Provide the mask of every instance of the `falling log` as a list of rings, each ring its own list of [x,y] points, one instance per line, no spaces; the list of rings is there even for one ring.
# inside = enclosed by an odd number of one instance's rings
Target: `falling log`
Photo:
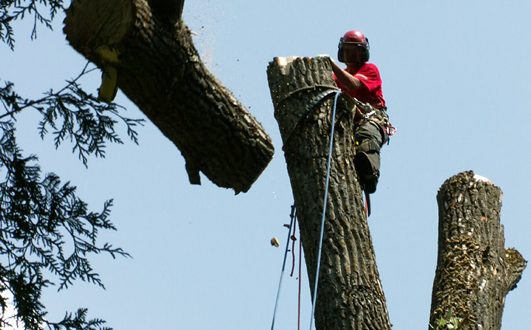
[[[500,223],[501,197],[501,190],[490,181],[469,171],[461,173],[448,179],[439,190],[437,197],[439,212],[438,260],[432,295],[432,302],[429,329],[448,329],[444,324],[451,324],[457,329],[469,329],[500,330],[505,298],[509,291],[515,288],[526,265],[526,261],[516,249],[505,249],[503,227]]]
[[[200,184],[199,172],[203,172],[210,180],[219,186],[234,189],[236,193],[247,191],[269,163],[273,154],[272,141],[260,124],[230,92],[207,69],[201,61],[192,41],[190,31],[180,18],[184,1],[158,0],[74,0],[66,13],[64,32],[71,46],[88,59],[103,69],[107,64],[115,67],[118,73],[118,86],[161,131],[169,139],[178,147],[185,159],[190,183]],[[96,50],[104,47],[119,55],[118,60],[109,64]]]
[[[380,330],[391,329],[384,295],[379,278],[374,251],[362,199],[362,194],[353,162],[354,156],[354,114],[352,101],[347,97],[340,97],[338,103],[334,139],[333,157],[327,205],[327,212],[315,316],[316,329],[339,330],[361,329],[366,330]],[[332,72],[329,57],[311,58],[275,58],[268,66],[268,80],[275,111],[283,142],[283,148],[296,205],[312,296],[315,280],[322,213],[323,209],[333,101],[337,87],[331,78]]]

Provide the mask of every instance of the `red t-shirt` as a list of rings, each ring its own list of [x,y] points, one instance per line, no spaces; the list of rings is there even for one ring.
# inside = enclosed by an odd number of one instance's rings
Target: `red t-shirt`
[[[381,109],[386,107],[382,89],[382,82],[379,71],[376,65],[371,63],[365,63],[356,71],[348,68],[344,69],[362,82],[362,87],[352,90],[348,90],[337,78],[334,73],[333,78],[337,85],[343,92],[352,97],[357,99],[362,102],[371,104],[375,108]]]

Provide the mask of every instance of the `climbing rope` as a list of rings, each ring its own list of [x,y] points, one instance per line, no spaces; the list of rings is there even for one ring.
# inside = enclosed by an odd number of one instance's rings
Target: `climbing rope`
[[[291,250],[292,256],[292,266],[290,274],[290,277],[293,277],[294,272],[295,268],[295,243],[297,239],[296,237],[297,223],[297,218],[295,217],[293,225],[293,229],[292,234],[290,237],[292,244]]]
[[[301,115],[299,119],[291,129],[291,133],[284,139],[284,148],[290,143],[293,133],[297,131],[298,126],[302,124],[319,105],[332,95],[341,91],[336,87],[325,85],[316,85],[314,86],[304,87],[295,90],[291,92],[285,97],[278,101],[278,104],[282,104],[288,100],[299,95],[300,94],[305,93],[314,92],[314,95],[307,101],[310,105],[304,114]],[[316,92],[320,90],[320,92]]]
[[[298,287],[297,310],[297,330],[301,329],[300,325],[301,315],[301,288],[302,282],[301,278],[302,258],[302,241],[303,240],[299,239],[299,243],[298,266],[298,278],[297,276],[298,283]],[[293,277],[295,270],[295,259],[296,261],[295,252],[295,243],[297,240],[296,234],[297,228],[297,217],[295,217],[293,224],[293,229],[291,238],[292,244],[291,250],[292,254],[292,267],[290,277]]]
[[[323,209],[321,221],[320,237],[319,241],[318,254],[313,297],[310,324],[310,330],[312,330],[315,308],[317,301],[317,292],[320,270],[320,266],[324,236],[325,223],[329,188],[330,175],[334,141],[335,123],[337,104],[338,99],[341,94],[340,90],[335,90],[332,92],[328,91],[325,95],[321,95],[323,99],[332,94],[335,93],[333,104],[331,120],[330,139],[327,161],[327,169],[325,183],[325,189],[323,201]],[[289,250],[290,239],[294,236],[296,217],[296,211],[295,204],[291,206],[290,222],[282,266],[276,298],[271,327],[271,330],[274,330],[276,318],[276,314],[278,307],[287,257]],[[302,246],[300,242],[299,247],[299,281],[298,304],[298,330],[300,330],[301,282],[301,270]],[[292,264],[292,275],[294,266]],[[311,109],[315,108],[314,105]]]
[[[301,300],[302,280],[302,239],[299,239],[299,251],[298,280],[298,328],[296,329],[300,330],[301,328],[301,322],[300,324],[301,316]]]
[[[319,240],[318,255],[313,294],[312,309],[310,323],[310,330],[312,330],[313,326],[314,315],[316,303],[317,303],[319,275],[320,271],[320,264],[322,252],[322,247],[324,238],[324,234],[326,214],[328,197],[329,185],[331,168],[331,164],[333,149],[334,141],[335,121],[335,117],[337,105],[337,101],[342,92],[337,91],[334,100],[332,113],[331,120],[330,139],[330,143],[328,152],[327,165],[327,169],[325,183],[325,189],[323,201],[323,209],[321,221],[320,238]]]
[[[279,298],[281,291],[282,286],[283,276],[285,269],[286,262],[289,249],[290,238],[292,234],[292,228],[294,227],[294,223],[296,218],[296,209],[294,203],[291,207],[290,219],[290,223],[288,231],[288,235],[286,241],[286,245],[283,262],[280,277],[276,298],[273,316],[272,321],[271,330],[274,330],[277,308],[278,308]]]

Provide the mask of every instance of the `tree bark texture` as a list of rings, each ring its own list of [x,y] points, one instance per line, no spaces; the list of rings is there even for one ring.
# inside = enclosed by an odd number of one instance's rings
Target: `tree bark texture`
[[[102,59],[94,51],[103,45],[119,52],[119,62],[113,65],[118,69],[118,86],[162,132],[168,138],[178,147],[186,161],[186,167],[191,183],[200,184],[199,171],[203,172],[210,180],[219,186],[234,189],[236,193],[248,190],[270,161],[273,154],[273,143],[261,125],[217,79],[204,66],[193,44],[190,32],[180,18],[183,1],[155,0],[74,0],[66,14],[64,32],[72,47],[99,66],[103,67]]]
[[[316,329],[337,330],[363,329],[380,330],[391,329],[384,295],[379,278],[374,251],[362,200],[362,194],[353,162],[355,153],[354,144],[353,104],[349,97],[340,96],[337,109],[333,155],[327,207],[325,234],[322,255],[315,320]],[[331,65],[327,57],[311,58],[276,58],[268,65],[268,81],[283,142],[283,148],[300,224],[301,237],[313,297],[322,212],[323,208],[327,161],[330,139],[331,118],[334,94],[338,90],[332,79]]]
[[[505,249],[503,227],[500,223],[501,197],[501,190],[488,180],[469,171],[461,173],[447,180],[440,189],[437,196],[439,216],[438,260],[432,295],[432,302],[430,320],[430,329],[444,329],[439,325],[452,319],[459,324],[457,329],[468,330],[500,330],[505,298],[509,291],[515,288],[526,265],[526,261],[516,249]]]

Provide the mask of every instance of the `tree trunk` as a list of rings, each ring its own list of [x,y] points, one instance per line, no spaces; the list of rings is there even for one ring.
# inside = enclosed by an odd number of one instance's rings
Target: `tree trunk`
[[[361,191],[353,162],[355,152],[354,148],[353,105],[348,97],[340,97],[336,117],[335,137],[327,209],[327,213],[315,318],[316,329],[347,330],[351,329],[378,330],[391,329],[384,296],[375,260],[375,256],[361,195]],[[268,66],[268,79],[277,119],[283,141],[283,147],[295,201],[312,294],[314,285],[325,187],[325,181],[330,135],[333,94],[338,89],[332,79],[331,66],[328,57],[312,58],[276,58]]]
[[[199,171],[203,172],[209,179],[219,186],[233,189],[237,192],[246,192],[272,159],[273,147],[271,140],[262,127],[237,100],[234,96],[211,75],[201,61],[192,41],[189,30],[180,18],[184,1],[168,0],[74,0],[66,14],[64,32],[72,47],[99,66],[109,65],[96,51],[99,47],[104,46],[119,52],[118,63],[111,63],[118,70],[118,86],[162,132],[167,137],[179,148],[186,161],[186,167],[191,183],[200,184]]]
[[[463,172],[449,179],[442,185],[437,196],[439,211],[439,245],[437,266],[433,289],[430,322],[430,329],[448,329],[448,322],[462,330],[500,330],[506,293],[515,288],[527,263],[516,249],[505,249],[503,227],[500,223],[501,190],[489,181],[471,172]]]

